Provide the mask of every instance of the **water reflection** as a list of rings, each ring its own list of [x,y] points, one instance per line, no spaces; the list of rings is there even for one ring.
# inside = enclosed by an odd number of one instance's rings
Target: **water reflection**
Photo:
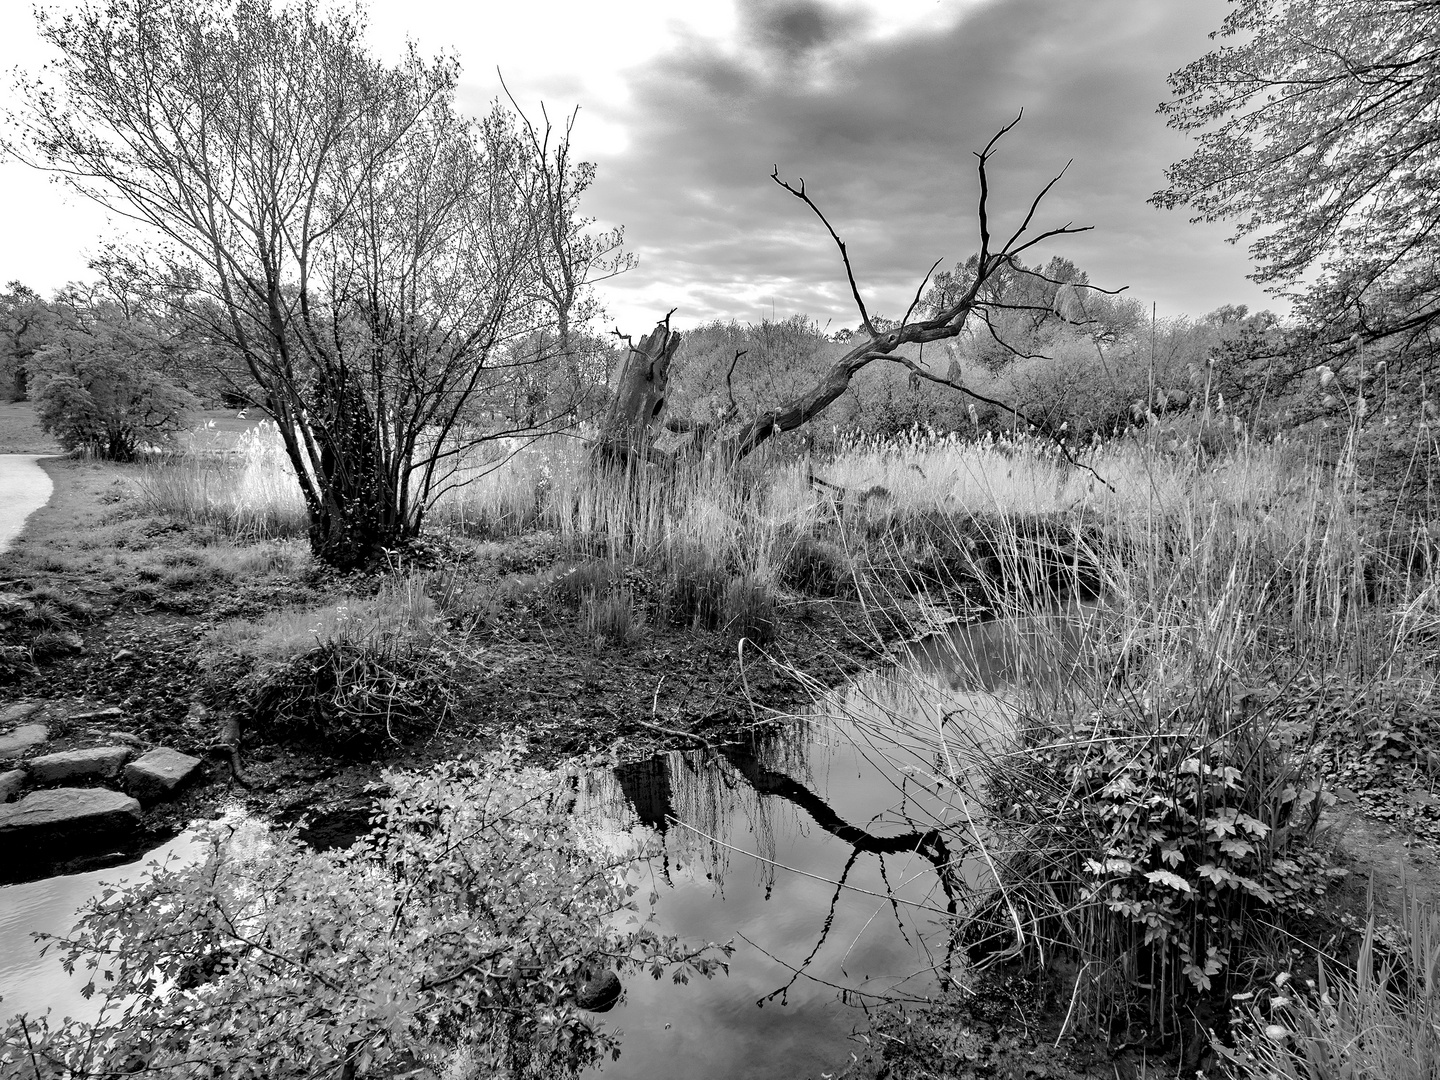
[[[633,980],[613,1021],[624,1033],[622,1057],[602,1070],[615,1077],[790,1077],[834,1069],[845,1057],[845,1038],[865,1017],[851,1005],[881,1000],[923,1001],[966,979],[957,918],[985,876],[984,859],[975,852],[972,806],[978,760],[1012,729],[1021,657],[1035,655],[1028,633],[1049,641],[1050,625],[965,627],[947,642],[925,642],[900,663],[821,701],[812,713],[744,745],[671,753],[585,779],[581,805],[595,841],[620,852],[644,839],[658,843],[661,853],[637,871],[636,882],[657,893],[658,930],[691,938],[736,941],[730,976],[684,988]]]

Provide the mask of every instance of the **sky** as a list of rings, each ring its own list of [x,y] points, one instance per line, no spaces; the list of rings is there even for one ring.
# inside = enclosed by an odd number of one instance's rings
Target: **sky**
[[[1161,211],[1145,200],[1165,183],[1164,169],[1187,154],[1190,137],[1167,129],[1156,107],[1167,95],[1166,74],[1205,53],[1229,5],[1221,0],[532,0],[370,0],[371,47],[391,58],[411,39],[426,54],[454,53],[464,65],[461,107],[482,114],[506,85],[527,114],[561,120],[576,108],[573,146],[598,172],[582,208],[601,227],[622,226],[637,268],[599,287],[609,327],[639,336],[674,307],[673,325],[682,328],[717,318],[750,321],[804,314],[835,330],[859,321],[836,248],[813,212],[771,180],[772,169],[808,191],[846,243],[859,286],[872,314],[901,316],[932,262],[949,267],[978,249],[976,153],[1003,124],[1024,116],[1001,142],[991,165],[991,231],[1013,228],[1038,191],[1063,168],[1066,173],[1040,206],[1036,226],[1090,225],[1093,231],[1051,240],[1032,253],[1069,257],[1103,288],[1121,288],[1165,316],[1198,316],[1228,302],[1286,310],[1246,278],[1251,260],[1228,224],[1191,224],[1185,211]],[[0,237],[0,282],[17,279],[44,293],[86,275],[86,257],[119,228],[97,208],[15,159],[0,158],[0,203],[10,210]],[[30,21],[15,18],[0,37],[3,105],[15,108],[14,68],[35,72],[49,58]]]

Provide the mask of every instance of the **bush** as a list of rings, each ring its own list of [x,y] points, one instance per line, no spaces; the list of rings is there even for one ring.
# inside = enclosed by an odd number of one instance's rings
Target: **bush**
[[[597,970],[669,972],[677,983],[724,968],[725,946],[685,950],[641,924],[622,930],[616,912],[637,909],[622,860],[597,856],[576,832],[579,823],[553,773],[517,768],[514,752],[428,775],[389,774],[378,830],[347,851],[313,852],[301,846],[292,832],[231,842],[224,827],[212,827],[208,855],[187,868],[162,867],[123,894],[111,889],[91,902],[72,937],[52,943],[63,963],[87,972],[104,1006],[95,1025],[67,1019],[53,1028],[48,1017],[9,1022],[0,1038],[0,1075],[125,1075],[290,1080],[319,1076],[387,1076],[420,1063],[438,1068],[451,1053],[477,1057],[480,1075],[529,1078],[570,1077],[618,1052],[617,1039],[575,1005],[576,986]]]

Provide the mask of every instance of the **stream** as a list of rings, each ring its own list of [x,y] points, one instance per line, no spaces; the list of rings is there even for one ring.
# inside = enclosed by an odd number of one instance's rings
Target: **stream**
[[[1004,736],[1010,725],[1009,689],[1031,675],[1016,669],[1016,627],[982,622],[908,647],[896,663],[818,701],[812,713],[751,744],[677,752],[581,777],[577,808],[586,840],[618,855],[654,843],[661,853],[636,864],[635,882],[656,895],[657,931],[694,941],[735,942],[729,974],[680,986],[632,972],[621,1004],[603,1018],[622,1033],[621,1057],[592,1073],[622,1080],[801,1077],[835,1070],[848,1059],[847,1037],[867,1024],[861,1005],[892,999],[921,1001],[967,978],[950,910],[984,874],[983,859],[969,852],[965,781],[974,753]],[[135,877],[151,859],[173,853],[183,858],[191,839],[184,833],[164,849],[124,867],[0,888],[0,1014],[54,1008],[57,1015],[85,1015],[79,978],[67,978],[54,958],[39,959],[29,930],[63,931],[75,909],[103,883]],[[960,778],[961,784],[936,783],[941,775]]]

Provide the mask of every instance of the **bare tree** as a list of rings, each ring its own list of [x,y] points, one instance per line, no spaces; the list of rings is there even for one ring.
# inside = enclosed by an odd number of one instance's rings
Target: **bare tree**
[[[1050,282],[1042,270],[1024,267],[1021,256],[1052,237],[1088,231],[1092,227],[1069,224],[1033,233],[1032,223],[1041,202],[1065,171],[1051,179],[1032,201],[1019,227],[998,245],[991,233],[988,165],[1001,138],[1019,122],[1020,117],[1000,129],[977,155],[979,187],[978,212],[979,250],[963,274],[947,276],[947,288],[926,291],[939,260],[927,271],[902,319],[890,324],[872,317],[854,273],[846,245],[800,180],[796,185],[782,179],[776,167],[771,179],[811,209],[828,231],[839,252],[860,320],[860,328],[849,340],[855,344],[821,373],[815,382],[776,405],[713,425],[674,416],[664,423],[669,430],[690,433],[710,451],[738,461],[775,435],[796,429],[821,414],[848,389],[855,374],[877,360],[905,366],[914,378],[946,385],[966,395],[1014,414],[1014,407],[984,396],[948,375],[936,375],[897,350],[906,345],[924,344],[951,339],[965,333],[972,315],[1000,340],[1000,313],[1041,312],[1041,306],[994,284],[1002,277],[1024,276]],[[664,399],[664,386],[654,384],[655,367],[637,363],[627,370],[651,381],[643,395],[620,380],[619,400],[641,402],[650,409]],[[629,416],[632,431],[653,431],[657,426],[652,416]],[[1054,280],[1058,292],[1080,289],[1110,292],[1084,282]],[[668,317],[657,329],[673,356],[679,334],[668,329]],[[1063,303],[1042,310],[1066,317]],[[642,345],[656,341],[654,333]]]
[[[457,63],[451,59],[422,60],[413,49],[390,67],[365,52],[361,16],[299,0],[275,8],[264,0],[116,0],[61,15],[39,12],[40,33],[59,50],[58,83],[22,79],[8,149],[159,234],[169,294],[244,362],[245,384],[234,388],[275,417],[308,506],[312,547],[320,559],[341,567],[359,566],[418,532],[425,512],[445,486],[462,480],[456,462],[477,441],[544,430],[569,418],[571,409],[554,402],[553,415],[515,417],[498,408],[515,373],[569,348],[591,274],[625,269],[617,233],[588,240],[575,208],[594,171],[570,158],[568,131],[539,130],[498,105],[479,122],[456,113]]]

